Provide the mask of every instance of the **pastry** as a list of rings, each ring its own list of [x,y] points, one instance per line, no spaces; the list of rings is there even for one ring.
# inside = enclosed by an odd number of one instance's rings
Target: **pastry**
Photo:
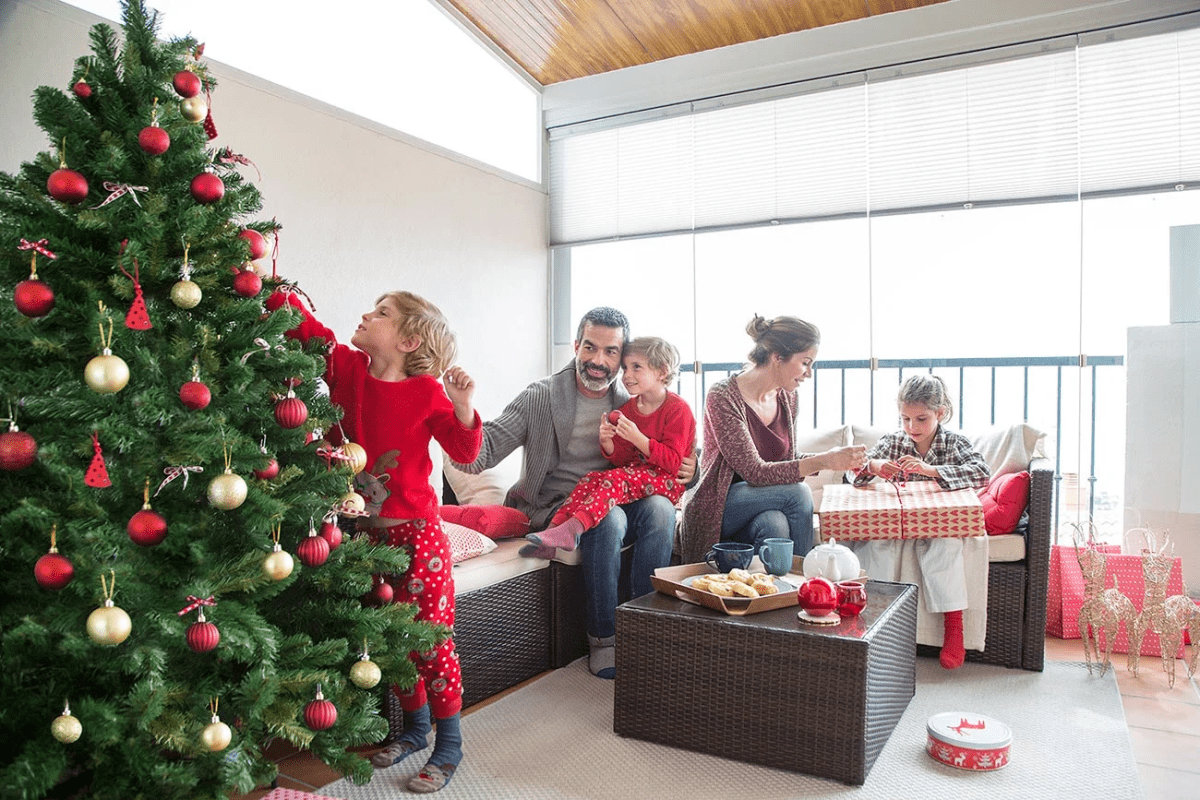
[[[730,580],[745,584],[749,584],[751,581],[751,575],[747,570],[734,568],[727,574]]]
[[[742,585],[732,581],[710,581],[707,591],[718,596],[729,597],[733,597],[735,593],[734,586]]]
[[[735,595],[752,599],[760,597],[759,592],[749,584],[734,580],[729,582],[729,587]]]

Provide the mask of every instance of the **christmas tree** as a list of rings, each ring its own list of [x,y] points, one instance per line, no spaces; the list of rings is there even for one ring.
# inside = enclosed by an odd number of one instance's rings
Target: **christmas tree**
[[[362,602],[384,594],[372,576],[402,572],[405,552],[343,536],[336,522],[362,510],[349,482],[361,464],[358,445],[329,446],[321,439],[341,414],[318,389],[325,362],[318,342],[307,348],[283,335],[300,321],[294,309],[264,314],[266,292],[287,287],[275,278],[268,242],[280,234],[276,221],[253,220],[262,196],[239,171],[253,165],[232,147],[215,147],[216,127],[206,107],[216,86],[195,39],[156,40],[157,18],[138,0],[123,6],[123,36],[104,23],[91,29],[92,52],[64,70],[65,90],[41,86],[34,95],[34,119],[47,134],[50,148],[0,180],[0,318],[0,497],[0,632],[2,636],[0,794],[6,798],[224,798],[271,782],[276,768],[261,752],[276,737],[310,750],[358,783],[370,778],[371,764],[348,748],[384,739],[388,723],[378,715],[383,685],[411,686],[418,676],[407,655],[430,649],[448,633],[413,620],[413,606]]]

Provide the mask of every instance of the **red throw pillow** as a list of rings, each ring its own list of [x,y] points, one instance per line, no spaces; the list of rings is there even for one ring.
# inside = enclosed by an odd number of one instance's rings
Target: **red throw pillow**
[[[1030,475],[1028,471],[999,475],[992,479],[987,487],[979,490],[978,494],[984,510],[985,529],[989,535],[1009,534],[1015,531],[1028,502]]]
[[[440,507],[440,514],[444,521],[455,523],[482,533],[492,539],[512,538],[523,536],[529,532],[529,519],[519,510],[500,505],[474,505],[458,506],[449,505]]]

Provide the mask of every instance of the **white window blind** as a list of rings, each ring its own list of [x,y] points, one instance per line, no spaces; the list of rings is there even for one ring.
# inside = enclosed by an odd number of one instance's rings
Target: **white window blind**
[[[837,78],[837,87],[814,90],[815,82],[797,86],[795,95],[715,108],[697,106],[669,118],[602,129],[582,128],[551,131],[550,185],[552,245],[831,216],[895,212],[971,204],[1061,199],[1094,192],[1135,192],[1200,181],[1200,27],[1137,36],[1087,35],[971,56],[927,62]]]

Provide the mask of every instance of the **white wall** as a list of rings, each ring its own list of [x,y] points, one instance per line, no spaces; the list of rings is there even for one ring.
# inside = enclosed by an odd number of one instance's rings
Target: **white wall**
[[[411,289],[438,304],[459,336],[460,361],[478,380],[476,404],[484,418],[496,415],[524,384],[548,373],[548,265],[546,195],[540,186],[473,162],[208,59],[218,83],[211,107],[219,135],[213,146],[226,146],[252,160],[262,172],[261,182],[249,166],[241,171],[265,195],[260,219],[276,218],[284,226],[280,241],[279,274],[297,281],[316,303],[318,316],[345,341],[379,294],[392,289]],[[54,0],[3,0],[0,4],[0,170],[11,173],[52,145],[32,119],[31,95],[38,85],[68,86],[75,58],[91,53],[87,30],[101,18]],[[403,89],[380,102],[403,102]],[[296,58],[318,56],[297,51]],[[192,32],[202,42],[204,31]]]

